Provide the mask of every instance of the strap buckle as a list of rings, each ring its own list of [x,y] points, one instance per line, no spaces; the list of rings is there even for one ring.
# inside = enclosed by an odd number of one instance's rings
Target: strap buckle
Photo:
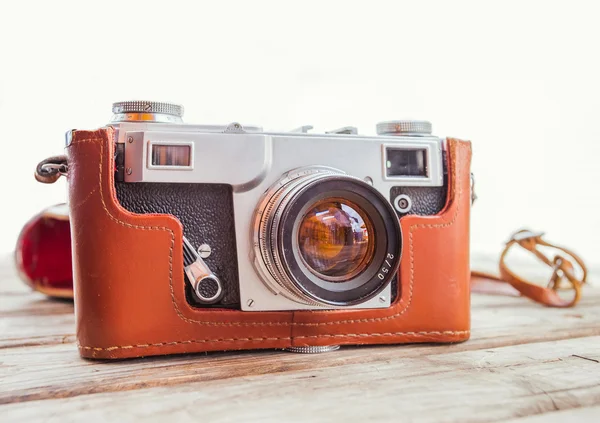
[[[581,286],[586,282],[587,272],[585,264],[576,254],[566,248],[549,243],[542,238],[544,233],[523,229],[513,234],[507,243],[500,260],[500,274],[522,294],[549,306],[560,307],[571,307],[577,303],[581,294]],[[547,288],[543,288],[511,272],[505,264],[505,259],[508,252],[516,244],[535,255],[542,262],[551,268],[552,272]],[[572,300],[564,300],[557,295],[558,290],[574,290],[574,296]],[[556,251],[553,257],[538,247],[547,247]],[[579,266],[582,276],[576,277],[575,265]]]
[[[59,173],[60,175],[65,176],[68,174],[68,165],[64,163],[58,164],[60,163],[46,163],[41,166],[42,171],[51,174]]]
[[[518,231],[513,234],[507,243],[514,242],[520,243],[523,241],[529,240],[535,238],[540,238],[544,236],[546,234],[543,232],[538,232],[532,231],[528,229],[524,229]]]
[[[573,263],[562,256],[557,254],[553,260],[553,271],[547,287],[555,291],[560,290],[577,289],[582,285],[586,283],[585,279],[580,279],[575,276]]]
[[[36,180],[43,183],[53,183],[61,177],[59,176],[68,176],[68,161],[65,155],[59,156],[49,157],[38,164],[36,168],[35,175]]]

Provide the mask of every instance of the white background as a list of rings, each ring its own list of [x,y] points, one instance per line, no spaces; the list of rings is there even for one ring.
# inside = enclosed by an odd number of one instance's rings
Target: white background
[[[111,102],[126,99],[149,99],[184,103],[187,123],[225,123],[237,121],[279,131],[311,123],[318,132],[346,125],[358,126],[361,133],[373,134],[376,121],[416,117],[434,122],[434,134],[472,139],[479,200],[472,214],[472,249],[475,254],[497,254],[510,233],[523,226],[548,232],[548,239],[571,246],[589,262],[599,266],[598,244],[600,237],[600,115],[599,12],[594,1],[356,1],[213,1],[209,2],[147,1],[2,1],[0,12],[0,131],[3,146],[1,184],[0,252],[11,251],[20,227],[41,208],[64,200],[65,181],[47,187],[33,181],[34,164],[48,156],[62,153],[65,130],[101,127],[109,120]]]

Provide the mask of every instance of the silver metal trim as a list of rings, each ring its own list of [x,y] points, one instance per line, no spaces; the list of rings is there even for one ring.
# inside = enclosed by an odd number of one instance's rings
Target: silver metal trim
[[[396,197],[393,202],[394,207],[397,212],[402,213],[408,213],[412,208],[412,202],[411,198],[407,195],[405,194],[401,194]],[[403,199],[407,200],[407,204],[408,203],[407,207],[403,208],[399,205],[400,200],[401,200]]]
[[[244,128],[240,123],[236,122],[233,122],[228,125],[227,126],[223,132],[226,133],[237,133],[241,134],[246,133],[245,129]]]
[[[423,136],[432,134],[432,125],[429,121],[413,120],[393,120],[391,121],[377,122],[376,129],[378,135],[384,135]]]
[[[311,125],[305,125],[291,130],[290,133],[301,133],[305,134],[309,132],[308,131],[313,129],[314,127]]]
[[[110,122],[115,124],[123,122],[150,123],[148,122],[156,123],[179,124],[183,123],[183,120],[179,117],[171,115],[155,113],[122,113],[120,114],[114,114],[111,119]]]
[[[204,277],[197,281],[194,291],[195,295],[202,301],[209,303],[214,301],[218,299],[222,294],[222,285],[220,281],[215,275]],[[210,280],[214,281],[217,285],[217,290],[216,294],[211,297],[204,297],[201,293],[200,287],[203,281],[207,281],[205,280]]]
[[[195,262],[184,268],[184,270],[195,293],[201,301],[210,302],[218,298],[222,293],[222,285],[219,279],[211,270],[200,256],[198,256]],[[209,298],[202,296],[199,289],[201,281],[212,278],[218,285],[217,294]]]
[[[316,354],[336,351],[340,349],[340,345],[332,345],[328,346],[308,346],[288,347],[283,350],[294,353],[311,354]]]
[[[182,123],[183,109],[181,105],[163,102],[143,101],[126,101],[113,103],[112,109],[113,115],[110,120],[111,123],[128,122],[146,122],[167,123],[171,124]]]
[[[68,172],[68,165],[63,163],[64,164],[54,163],[46,163],[41,166],[41,169],[49,174],[59,173],[59,174],[63,176],[67,176]]]
[[[443,186],[442,146],[438,139],[433,139],[429,140],[415,140],[415,142],[405,142],[396,144],[386,143],[382,144],[382,176],[384,180],[393,182],[398,185],[405,186]],[[388,149],[401,150],[426,150],[426,165],[427,177],[407,176],[387,176],[387,163],[388,159],[387,155]]]
[[[142,129],[141,132],[122,127],[119,134],[119,139],[125,146],[125,167],[132,167],[132,175],[125,175],[125,182],[198,183],[215,183],[231,185],[235,193],[250,191],[258,185],[268,176],[272,163],[272,138],[261,133],[236,134],[219,132],[165,131],[144,130],[144,124],[131,125],[131,129]],[[161,144],[178,143],[193,143],[193,169],[186,167],[182,168],[173,167],[154,169],[148,166],[148,150],[150,141]],[[222,160],[243,164],[236,167],[235,172]],[[132,144],[127,141],[130,136],[133,140]]]
[[[212,253],[212,249],[209,244],[204,243],[199,246],[197,251],[198,255],[202,258],[206,258],[210,257],[211,253]]]
[[[351,126],[346,126],[344,127],[335,129],[330,131],[327,131],[324,133],[329,134],[338,134],[353,135],[357,135],[359,130],[355,127]]]
[[[143,101],[130,101],[116,102],[112,104],[112,111],[114,114],[133,113],[149,113],[166,114],[181,117],[183,116],[184,109],[182,105],[172,103],[149,101],[141,100]]]
[[[65,134],[65,145],[66,147],[70,146],[70,145],[72,141],[73,131],[74,133],[75,129],[74,129],[67,131]]]
[[[276,238],[278,230],[278,222],[285,207],[298,191],[307,184],[314,181],[334,174],[347,175],[342,171],[332,168],[320,166],[312,166],[289,172],[266,192],[261,199],[254,215],[253,243],[256,260],[255,264],[264,281],[270,290],[295,302],[315,306],[331,306],[312,298],[307,298],[305,294],[295,286],[285,270],[278,253]]]

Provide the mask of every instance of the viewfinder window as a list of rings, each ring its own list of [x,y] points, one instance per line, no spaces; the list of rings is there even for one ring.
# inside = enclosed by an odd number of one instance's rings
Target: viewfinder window
[[[427,177],[427,153],[426,149],[412,149],[386,148],[386,155],[387,159],[386,164],[386,173],[388,177]]]
[[[154,144],[152,147],[152,158],[151,162],[153,166],[191,166],[191,147],[188,145],[168,145]]]

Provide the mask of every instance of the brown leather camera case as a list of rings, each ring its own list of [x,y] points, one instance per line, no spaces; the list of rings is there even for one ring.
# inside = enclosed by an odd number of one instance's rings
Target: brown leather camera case
[[[114,146],[112,129],[104,128],[96,131],[74,131],[71,145],[67,146],[77,334],[80,352],[83,357],[108,359],[206,351],[354,344],[387,344],[425,342],[456,342],[468,339],[470,332],[469,247],[470,181],[471,143],[453,139],[447,139],[448,178],[449,188],[447,204],[441,213],[435,216],[405,216],[401,221],[404,240],[400,271],[400,294],[390,308],[361,310],[252,312],[227,309],[200,309],[191,307],[185,300],[182,249],[182,226],[174,216],[159,214],[134,215],[121,207],[116,199],[114,184]]]

